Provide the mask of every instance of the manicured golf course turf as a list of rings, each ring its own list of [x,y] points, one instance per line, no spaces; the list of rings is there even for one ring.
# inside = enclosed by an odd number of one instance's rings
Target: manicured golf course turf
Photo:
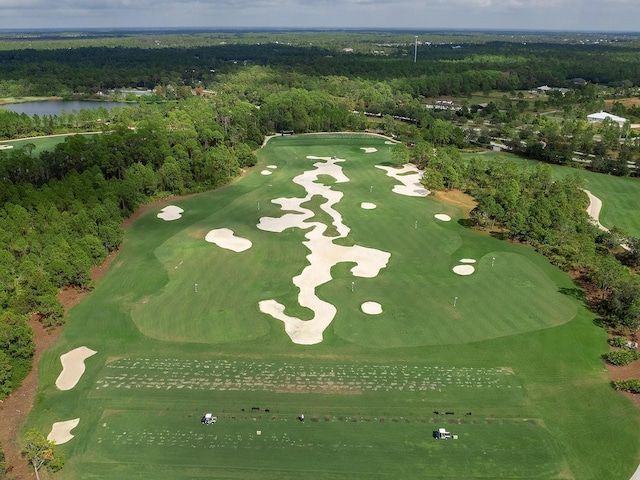
[[[397,183],[374,165],[390,165],[391,155],[384,138],[356,134],[276,137],[258,152],[259,164],[226,188],[171,203],[185,210],[178,220],[164,221],[156,216],[163,206],[151,208],[128,229],[122,250],[94,291],[72,310],[58,343],[44,355],[40,367],[40,389],[27,425],[47,434],[53,422],[81,418],[71,440],[60,447],[68,457],[60,479],[186,479],[193,478],[354,479],[390,478],[467,479],[626,479],[632,475],[640,458],[640,415],[632,403],[611,389],[600,355],[607,351],[606,332],[594,324],[594,315],[585,309],[571,279],[529,248],[479,234],[458,223],[462,214],[456,207],[428,198],[401,196],[391,191]],[[348,183],[323,175],[317,181],[345,194],[334,207],[351,231],[336,244],[356,245],[391,253],[388,264],[372,278],[354,275],[352,262],[338,263],[331,270],[332,280],[319,286],[314,294],[338,310],[318,345],[298,345],[286,334],[283,322],[259,310],[258,303],[272,298],[286,307],[285,313],[308,321],[315,313],[298,303],[298,290],[291,281],[308,265],[304,234],[310,229],[288,228],[279,234],[256,228],[262,217],[278,218],[292,212],[271,201],[278,198],[304,198],[306,191],[291,180],[315,166],[307,156],[345,159],[340,165]],[[83,345],[99,352],[85,360],[86,370],[75,388],[60,392],[54,384],[61,371],[60,355]],[[209,231],[224,228],[251,242],[251,249],[236,253],[203,240]],[[313,211],[313,220],[329,225],[325,236],[337,234],[323,198],[316,195],[302,206]],[[380,315],[365,314],[360,306],[369,300],[383,306]],[[219,418],[215,425],[202,426],[199,419],[208,411]],[[444,427],[458,439],[436,440],[432,434]],[[458,275],[451,269],[464,264],[475,267],[471,275]],[[438,213],[450,215],[449,223],[435,218]],[[362,209],[362,202],[375,203],[376,209]],[[272,175],[261,174],[269,165]]]

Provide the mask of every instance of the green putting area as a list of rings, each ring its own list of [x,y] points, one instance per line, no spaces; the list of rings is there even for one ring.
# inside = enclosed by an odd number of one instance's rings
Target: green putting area
[[[595,325],[570,278],[528,247],[497,240],[464,227],[458,208],[422,194],[416,171],[392,165],[388,140],[368,134],[275,136],[258,154],[258,166],[225,188],[150,209],[128,229],[121,251],[93,292],[72,309],[59,341],[40,361],[40,390],[27,425],[49,434],[54,422],[79,421],[61,437],[68,461],[60,475],[70,479],[299,478],[321,479],[364,478],[628,479],[636,468],[640,449],[640,416],[631,402],[611,389],[599,355],[607,350],[606,332]],[[63,376],[60,356],[85,346],[98,353],[67,357]],[[207,412],[218,418],[212,426],[200,423]],[[435,439],[439,428],[451,433],[451,439]]]

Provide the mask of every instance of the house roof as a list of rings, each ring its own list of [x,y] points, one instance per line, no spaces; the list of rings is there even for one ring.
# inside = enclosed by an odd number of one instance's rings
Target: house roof
[[[617,116],[603,111],[600,112],[591,114],[587,116],[588,119],[595,120],[599,120],[601,121],[607,118],[613,121],[620,123],[626,123],[628,119],[621,117]]]

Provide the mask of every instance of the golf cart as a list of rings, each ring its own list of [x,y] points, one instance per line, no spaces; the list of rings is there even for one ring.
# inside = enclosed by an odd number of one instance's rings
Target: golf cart
[[[202,417],[201,422],[204,425],[209,425],[213,424],[217,422],[217,417],[213,416],[211,413],[207,413]]]
[[[438,432],[436,432],[435,438],[438,439],[450,439],[451,437],[451,433],[445,430],[447,429],[444,428],[439,428]]]

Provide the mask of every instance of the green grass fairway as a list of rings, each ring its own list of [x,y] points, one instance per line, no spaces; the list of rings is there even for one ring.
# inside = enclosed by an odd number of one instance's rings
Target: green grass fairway
[[[379,478],[476,479],[628,479],[637,466],[640,453],[640,415],[631,402],[611,389],[599,355],[607,350],[606,335],[578,299],[572,281],[531,249],[476,233],[462,226],[458,209],[430,198],[407,197],[391,192],[397,182],[374,165],[390,163],[390,149],[382,137],[347,134],[275,137],[259,153],[259,165],[224,189],[174,202],[184,210],[180,219],[166,222],[156,217],[161,207],[150,210],[128,229],[122,250],[97,288],[72,310],[58,344],[44,354],[40,366],[40,390],[26,427],[49,433],[53,422],[81,418],[72,440],[61,446],[69,459],[59,478],[123,479],[372,479]],[[345,158],[341,166],[348,183],[323,174],[316,182],[344,195],[331,209],[324,197],[316,195],[304,203],[311,220],[328,224],[325,235],[335,235],[340,225],[330,225],[334,208],[351,231],[335,243],[345,247],[356,245],[391,253],[389,263],[373,278],[354,276],[351,262],[337,263],[331,270],[332,280],[315,289],[318,298],[335,306],[337,313],[318,344],[305,346],[292,343],[281,321],[259,311],[258,302],[272,298],[286,307],[285,313],[308,321],[315,313],[298,304],[298,290],[291,282],[308,264],[304,235],[311,229],[289,228],[278,234],[256,228],[261,218],[293,214],[271,200],[302,198],[307,192],[292,179],[314,168],[307,156]],[[86,371],[74,389],[60,392],[54,383],[61,370],[59,355],[83,345],[99,352],[86,360]],[[251,248],[238,253],[204,241],[208,231],[223,227],[252,242]],[[474,274],[462,277],[451,270],[474,258]],[[370,300],[383,306],[379,315],[364,314],[360,305]],[[433,431],[446,427],[458,440],[434,440]],[[201,426],[200,417],[209,411],[219,418],[214,426]],[[437,212],[452,216],[450,223],[434,219]],[[375,203],[376,209],[361,209],[362,202]]]
[[[75,134],[69,134],[67,135],[57,135],[38,137],[27,138],[18,140],[4,141],[0,141],[0,145],[8,145],[12,146],[16,149],[21,148],[30,143],[36,146],[31,154],[36,155],[44,151],[52,151],[56,145],[65,141],[68,136],[77,135]],[[95,135],[95,133],[89,133],[87,134],[79,133],[79,135]],[[4,150],[8,152],[9,150]]]

